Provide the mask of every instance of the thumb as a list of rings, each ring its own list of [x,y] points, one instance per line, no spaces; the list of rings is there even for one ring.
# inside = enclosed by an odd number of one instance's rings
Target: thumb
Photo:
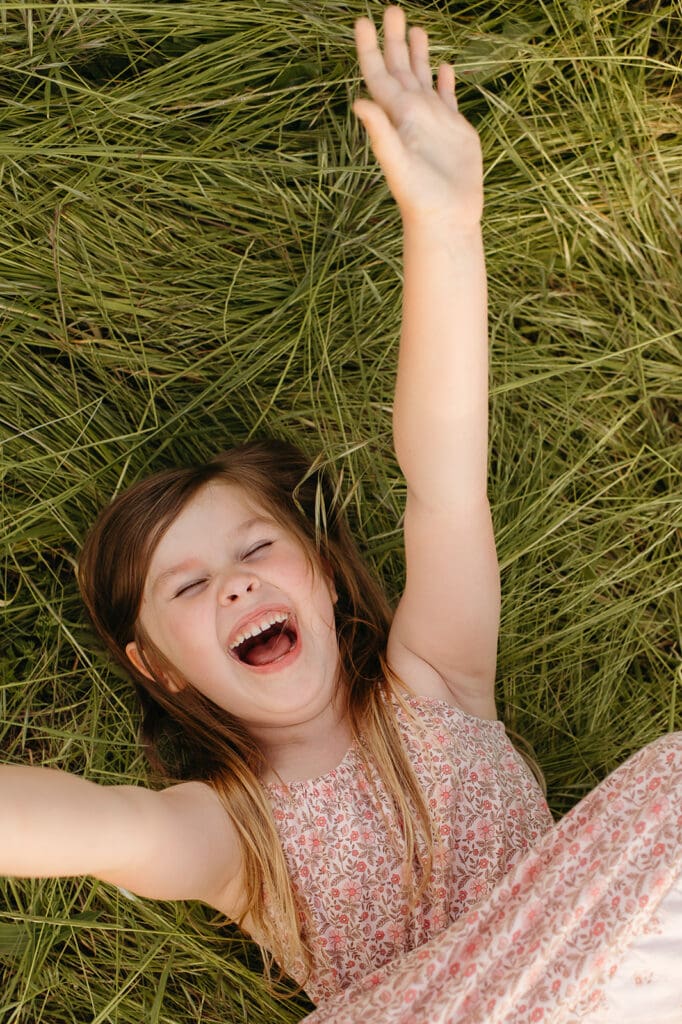
[[[380,106],[373,102],[365,99],[359,99],[354,102],[352,107],[353,111],[362,123],[367,132],[373,152],[382,168],[390,185],[391,172],[398,168],[402,155],[402,143],[398,134],[388,117]]]

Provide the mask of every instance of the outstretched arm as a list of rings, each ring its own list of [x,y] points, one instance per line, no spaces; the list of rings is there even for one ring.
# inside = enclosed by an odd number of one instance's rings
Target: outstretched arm
[[[433,88],[426,32],[412,27],[407,43],[403,11],[389,6],[384,16],[384,51],[382,56],[373,24],[365,18],[356,22],[356,42],[361,69],[372,100],[357,100],[353,109],[368,131],[372,147],[401,212],[404,231],[404,305],[393,420],[395,451],[408,485],[405,518],[406,586],[394,619],[388,653],[394,669],[417,689],[428,691],[430,679],[444,683],[456,703],[471,713],[495,718],[494,685],[500,606],[499,572],[487,494],[488,390],[487,292],[481,225],[483,198],[481,150],[476,131],[457,110],[452,67],[441,65]]]
[[[65,771],[37,767],[5,765],[0,766],[0,874],[21,877],[50,877],[88,875],[122,886],[141,896],[164,899],[200,899],[212,905],[225,905],[224,895],[233,889],[241,861],[235,829],[213,789],[200,782],[183,783],[158,792],[134,786],[101,786]]]

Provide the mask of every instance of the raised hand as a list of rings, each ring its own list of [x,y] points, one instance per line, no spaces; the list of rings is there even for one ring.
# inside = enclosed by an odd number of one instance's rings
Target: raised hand
[[[440,64],[434,89],[429,61],[428,36],[422,28],[411,27],[407,41],[405,15],[399,7],[389,5],[384,12],[384,54],[379,48],[375,26],[369,19],[359,18],[355,25],[355,40],[361,71],[372,100],[360,99],[353,104],[353,110],[367,130],[372,148],[405,221],[435,219],[466,229],[480,223],[483,205],[482,164],[480,145],[476,131],[458,111],[452,66]]]

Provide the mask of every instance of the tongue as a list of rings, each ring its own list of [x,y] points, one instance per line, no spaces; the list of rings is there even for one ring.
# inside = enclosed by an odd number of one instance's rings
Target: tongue
[[[289,637],[286,633],[280,632],[272,636],[257,644],[248,651],[245,657],[246,663],[258,666],[268,664],[285,654],[291,649],[292,643]]]

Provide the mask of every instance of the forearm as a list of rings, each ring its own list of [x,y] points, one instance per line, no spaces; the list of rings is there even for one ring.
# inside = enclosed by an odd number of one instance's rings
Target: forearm
[[[395,451],[411,492],[428,506],[442,507],[485,500],[487,491],[488,386],[487,290],[483,245],[480,226],[462,231],[444,221],[433,223],[416,220],[404,224],[404,285],[403,318],[393,419]]]

